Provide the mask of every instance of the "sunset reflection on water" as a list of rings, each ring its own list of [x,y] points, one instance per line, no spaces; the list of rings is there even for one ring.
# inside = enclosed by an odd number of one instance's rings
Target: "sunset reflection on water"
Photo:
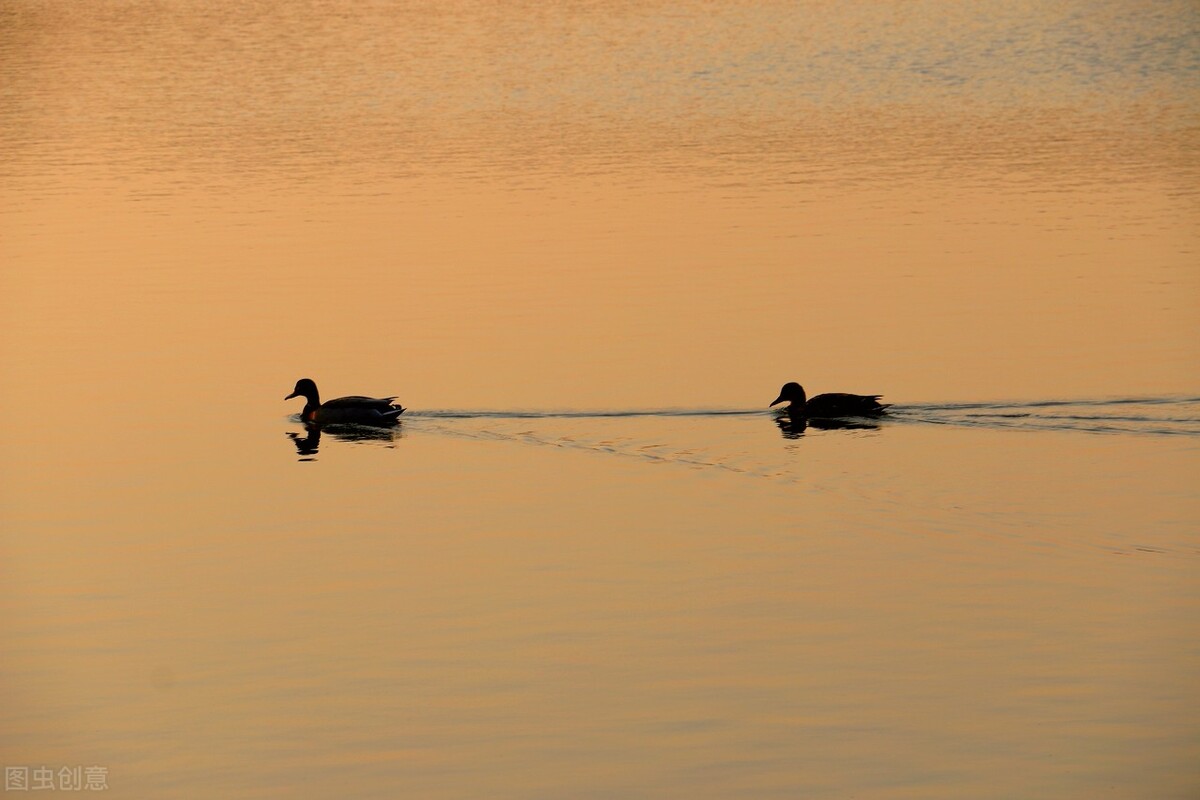
[[[521,797],[1187,797],[1199,788],[1197,461],[1200,274],[1196,271],[1200,17],[1190,3],[833,5],[818,3],[333,4],[12,3],[0,10],[0,386],[9,423],[0,432],[0,763],[104,766],[114,795]],[[300,376],[316,378],[324,395],[396,395],[409,410],[389,431],[305,428],[282,397]],[[883,393],[890,417],[838,426],[776,416],[765,407],[785,380],[818,392]]]

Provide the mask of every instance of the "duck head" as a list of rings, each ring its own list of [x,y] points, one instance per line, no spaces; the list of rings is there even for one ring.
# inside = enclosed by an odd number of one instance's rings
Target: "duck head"
[[[771,407],[787,401],[791,405],[803,406],[806,402],[806,395],[802,386],[795,382],[790,382],[783,385],[778,398],[768,406]]]
[[[309,404],[313,406],[320,406],[319,395],[316,384],[313,380],[306,378],[302,378],[296,382],[293,392],[284,398],[286,400],[301,396],[305,397]]]

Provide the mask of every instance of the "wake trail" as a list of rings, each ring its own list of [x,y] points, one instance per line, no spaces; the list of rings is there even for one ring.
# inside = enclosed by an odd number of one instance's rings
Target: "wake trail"
[[[893,405],[885,416],[866,420],[871,427],[885,428],[893,424],[923,424],[1000,429],[1051,430],[1134,435],[1200,436],[1200,397],[1131,397],[1088,399],[1051,399],[1024,401],[953,402],[902,403]],[[664,408],[660,409],[610,409],[588,410],[569,409],[471,410],[441,409],[407,412],[405,419],[424,420],[452,423],[456,421],[496,421],[662,419],[772,418],[775,412],[766,409],[692,408]]]

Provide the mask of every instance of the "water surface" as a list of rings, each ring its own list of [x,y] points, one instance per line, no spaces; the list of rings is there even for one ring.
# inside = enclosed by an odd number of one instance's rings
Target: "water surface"
[[[461,3],[28,3],[0,7],[0,385],[7,422],[0,435],[0,760],[7,766],[105,766],[114,797],[1193,797],[1200,789],[1200,610],[1197,191],[1200,181],[1200,16],[1189,2],[832,5],[820,2],[479,4]],[[396,431],[305,430],[282,397],[305,375],[325,394],[397,394],[410,411]],[[884,393],[891,417],[855,427],[798,426],[764,408],[789,379],[810,390]]]

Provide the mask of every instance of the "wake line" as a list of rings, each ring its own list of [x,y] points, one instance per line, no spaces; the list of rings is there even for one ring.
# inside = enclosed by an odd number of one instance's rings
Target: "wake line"
[[[931,424],[1002,429],[1053,430],[1098,433],[1200,436],[1200,396],[1060,399],[1021,401],[935,402],[894,404],[885,416],[869,420],[873,428],[893,424]],[[440,409],[407,412],[406,417],[448,422],[455,420],[555,420],[685,418],[700,419],[772,417],[775,412],[760,407],[751,409],[709,408],[616,409],[581,410],[573,409],[466,410]]]
[[[1034,413],[1016,413],[966,414],[964,416],[983,419],[994,418],[1019,418],[1083,421],[1137,422],[1177,423],[1181,424],[1200,423],[1199,419],[1189,418],[1130,416],[1083,415],[1075,414],[1058,414],[1039,417]]]
[[[912,404],[894,409],[893,421],[902,422],[1046,431],[1051,430],[1112,434],[1200,436],[1200,398],[1178,396],[1174,397],[1151,397],[1029,401],[1000,403],[934,403]]]
[[[918,403],[904,404],[902,408],[916,410],[963,410],[986,409],[1043,408],[1069,406],[1086,406],[1097,407],[1127,405],[1200,405],[1200,397],[1167,396],[1169,397],[1147,397],[1072,399],[1058,399],[1031,401],[955,402],[945,403]]]
[[[533,445],[596,452],[664,464],[671,464],[693,468],[713,469],[757,477],[796,481],[788,478],[779,471],[771,472],[730,463],[724,458],[705,459],[692,450],[663,453],[655,451],[668,445],[661,444],[649,444],[626,446],[612,442],[585,442],[566,437],[548,438],[536,435],[530,431],[512,433],[484,430],[464,430],[438,425],[431,429],[436,433],[462,438],[481,440],[513,441]],[[634,416],[650,416],[646,414],[638,414]],[[610,413],[602,416],[615,416]]]
[[[1095,424],[1070,424],[1051,417],[1028,420],[1026,425],[1020,422],[1000,419],[946,418],[897,417],[893,421],[906,424],[919,423],[964,427],[1034,431],[1051,431],[1110,434],[1169,436],[1200,436],[1200,422],[1189,421],[1190,428],[1181,427],[1176,428],[1141,425],[1136,427],[1129,425]],[[1156,423],[1160,420],[1144,420],[1143,423]]]
[[[709,417],[762,415],[770,413],[763,409],[647,409],[641,410],[515,410],[508,411],[442,410],[406,411],[406,418],[418,417],[440,419],[571,419],[643,417]]]

